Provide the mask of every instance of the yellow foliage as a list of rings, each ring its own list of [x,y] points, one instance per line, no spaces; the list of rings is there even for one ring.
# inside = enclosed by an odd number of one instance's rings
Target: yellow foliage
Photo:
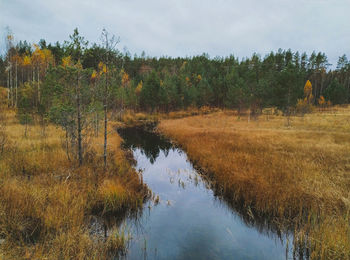
[[[42,57],[45,62],[45,64],[54,64],[54,57],[51,51],[52,50],[47,49],[43,49],[41,53],[42,53]]]
[[[31,57],[29,55],[25,55],[23,58],[23,63],[22,61],[23,66],[26,66],[31,65]]]
[[[98,69],[99,71],[103,71],[104,66],[105,66],[103,62],[101,60],[98,65]]]
[[[38,65],[42,64],[44,65],[53,64],[54,62],[54,57],[52,53],[49,49],[45,49],[41,50],[40,47],[36,44],[33,45],[35,49],[32,55],[32,62]]]
[[[129,83],[130,79],[128,74],[123,70],[122,73],[122,83],[123,87],[126,87]]]
[[[92,81],[93,80],[97,77],[97,73],[94,69],[91,76]]]
[[[135,93],[138,95],[141,93],[143,85],[143,83],[144,82],[140,81],[135,89]]]
[[[63,57],[62,60],[62,66],[67,67],[67,66],[71,66],[72,64],[71,56],[65,56],[67,57]]]
[[[37,65],[40,65],[44,60],[44,55],[42,51],[38,45],[37,44],[33,44],[33,45],[35,49],[32,55],[32,62]]]
[[[307,100],[308,102],[312,101],[312,85],[310,81],[308,79],[304,87],[304,96]]]
[[[311,93],[312,89],[312,85],[310,81],[308,79],[304,87],[304,92],[305,96],[309,95]]]

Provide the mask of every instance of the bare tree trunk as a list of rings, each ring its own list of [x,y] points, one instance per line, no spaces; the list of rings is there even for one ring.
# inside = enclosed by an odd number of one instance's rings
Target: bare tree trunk
[[[66,152],[68,160],[71,161],[69,153],[69,139],[68,132],[68,128],[65,129],[66,133],[66,139],[65,137],[66,141],[65,139],[66,143]]]
[[[10,104],[10,69],[7,74],[7,86],[8,100],[8,104],[7,104],[9,108]]]
[[[290,106],[290,86],[289,86],[288,90],[287,103],[287,107],[288,105],[287,110],[287,125],[289,128],[290,124],[290,117],[291,113],[290,109],[291,111]]]
[[[107,111],[108,94],[108,88],[109,58],[109,52],[114,49],[116,45],[119,41],[119,39],[115,39],[115,37],[109,38],[109,36],[108,32],[104,29],[103,29],[101,37],[103,42],[105,46],[106,54],[106,63],[105,82],[105,86],[103,103],[104,109],[104,161],[104,170],[108,169],[107,168],[107,134],[108,120],[107,115]]]
[[[80,101],[80,74],[78,71],[78,75],[76,89],[76,93],[77,111],[77,120],[78,142],[78,154],[79,166],[81,166],[83,161],[82,154],[82,135],[81,120]]]
[[[104,108],[104,155],[103,153],[104,161],[104,170],[106,170],[107,166],[107,134],[108,128],[107,130],[108,125],[107,110],[107,100],[108,84],[108,80],[107,73],[106,71],[105,82],[104,100],[103,102]]]
[[[40,67],[38,64],[37,71],[37,81],[38,95],[38,104],[40,104]]]
[[[11,107],[15,106],[14,105],[14,101],[13,86],[13,78],[12,67],[10,70],[10,85],[11,101]]]
[[[27,138],[27,134],[28,124],[28,116],[29,115],[25,114],[25,138]]]
[[[323,92],[324,82],[324,75],[322,71],[321,74],[321,83],[320,87],[319,98],[321,96]]]
[[[248,120],[248,124],[250,122],[251,114],[251,105],[249,105],[249,109]]]
[[[15,71],[15,107],[17,107],[18,99],[18,67],[17,62],[16,60]]]

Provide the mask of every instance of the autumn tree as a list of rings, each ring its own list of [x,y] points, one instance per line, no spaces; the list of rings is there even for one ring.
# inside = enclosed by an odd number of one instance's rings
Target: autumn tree
[[[308,79],[304,87],[304,101],[308,104],[312,104],[313,102],[312,85],[310,81]]]
[[[105,80],[103,96],[104,118],[104,151],[103,155],[104,161],[104,168],[106,171],[107,167],[107,144],[108,124],[108,98],[110,94],[110,89],[109,80],[111,69],[111,65],[110,63],[111,57],[110,58],[111,53],[115,50],[116,46],[119,42],[119,38],[115,37],[115,35],[111,36],[107,30],[105,29],[104,28],[101,35],[101,39],[103,47],[105,51],[105,55],[104,57],[105,63],[103,67],[103,71],[105,76]]]
[[[325,98],[322,96],[320,96],[319,100],[318,98],[318,103],[321,108],[325,108],[324,107],[326,104]]]
[[[312,111],[313,109],[313,101],[312,86],[311,82],[308,79],[304,87],[304,98],[302,99],[298,99],[296,107],[297,111],[303,115]]]

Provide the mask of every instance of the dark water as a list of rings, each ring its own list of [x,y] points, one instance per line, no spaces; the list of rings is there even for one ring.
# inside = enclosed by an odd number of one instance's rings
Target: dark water
[[[288,248],[286,235],[282,235],[266,221],[247,221],[249,217],[217,197],[209,185],[193,167],[184,152],[156,134],[139,129],[124,129],[118,131],[125,141],[125,146],[131,149],[137,162],[136,169],[142,170],[143,181],[147,184],[154,194],[159,197],[159,203],[156,198],[146,203],[140,217],[136,219],[132,218],[127,219],[123,225],[126,226],[132,237],[125,259],[284,259],[292,257],[292,252]]]

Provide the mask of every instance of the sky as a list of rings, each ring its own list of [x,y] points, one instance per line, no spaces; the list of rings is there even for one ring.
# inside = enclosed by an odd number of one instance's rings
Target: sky
[[[147,56],[183,56],[192,56],[207,53],[210,57],[235,55],[240,58],[250,57],[255,51],[263,56],[271,51],[276,51],[280,48],[310,53],[314,50],[326,53],[330,63],[336,64],[338,57],[345,54],[350,58],[350,0],[247,0],[241,1],[231,0],[58,0],[0,0],[0,33],[1,39],[0,48],[4,49],[5,27],[9,26],[17,40],[26,40],[30,42],[37,42],[41,39],[51,42],[68,40],[73,31],[77,27],[81,35],[91,42],[100,43],[101,29],[106,28],[110,33],[119,36],[121,40],[117,47],[121,51],[127,50],[132,54],[141,54],[144,50]]]

